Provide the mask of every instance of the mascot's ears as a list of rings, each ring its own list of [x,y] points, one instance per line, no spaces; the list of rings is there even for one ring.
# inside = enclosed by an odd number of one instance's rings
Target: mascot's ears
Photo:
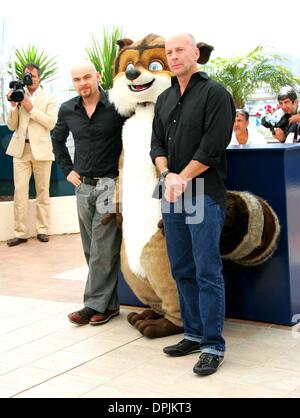
[[[124,49],[124,48],[129,46],[134,43],[133,40],[126,38],[122,39],[121,39],[117,41],[117,45],[119,46],[120,50]]]
[[[200,64],[205,64],[209,61],[212,50],[213,52],[214,47],[205,43],[201,42],[197,43],[200,53],[200,56],[197,62]],[[128,38],[124,38],[117,41],[117,45],[119,46],[120,50],[120,51],[125,48],[133,44],[133,40],[132,40]]]
[[[201,42],[197,43],[197,45],[200,52],[200,56],[197,62],[200,64],[205,64],[209,61],[212,50],[213,52],[214,47],[205,43]]]

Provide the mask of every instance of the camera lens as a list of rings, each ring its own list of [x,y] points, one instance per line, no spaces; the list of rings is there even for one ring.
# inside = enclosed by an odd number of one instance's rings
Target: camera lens
[[[24,98],[24,94],[23,90],[16,90],[14,91],[13,91],[10,97],[10,100],[14,102],[21,102]]]
[[[23,81],[24,85],[32,85],[33,83],[32,78],[32,74],[30,73],[25,73],[23,77]]]

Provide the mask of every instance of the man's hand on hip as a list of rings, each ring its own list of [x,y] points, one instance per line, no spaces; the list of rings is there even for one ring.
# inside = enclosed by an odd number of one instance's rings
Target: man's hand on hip
[[[71,171],[67,177],[67,181],[68,181],[75,186],[73,187],[77,187],[81,184],[80,175],[78,173],[73,170],[74,171]]]

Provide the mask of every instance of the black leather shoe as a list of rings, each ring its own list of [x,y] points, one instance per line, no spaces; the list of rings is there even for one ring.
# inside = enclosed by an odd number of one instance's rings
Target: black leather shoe
[[[193,372],[199,375],[205,376],[208,375],[215,373],[217,370],[222,364],[224,360],[224,357],[209,353],[202,353],[200,357],[198,362],[196,364],[193,369]]]
[[[37,239],[41,242],[48,242],[49,240],[49,236],[46,234],[37,234]]]
[[[197,342],[192,341],[187,339],[184,339],[178,343],[174,345],[165,347],[163,350],[163,352],[171,356],[177,357],[182,356],[183,356],[194,353],[200,351],[200,344]]]
[[[16,237],[16,238],[11,239],[7,241],[8,248],[9,247],[11,247],[16,246],[23,243],[27,242],[27,239],[21,238]]]

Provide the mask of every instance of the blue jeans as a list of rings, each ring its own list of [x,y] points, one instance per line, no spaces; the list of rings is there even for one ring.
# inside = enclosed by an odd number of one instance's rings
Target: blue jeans
[[[219,245],[220,237],[225,217],[225,210],[218,205],[214,200],[205,194],[200,209],[198,202],[197,212],[202,209],[204,204],[204,216],[202,222],[186,224],[186,219],[190,214],[190,210],[187,211],[187,204],[185,204],[181,213],[174,213],[177,204],[171,204],[170,213],[163,213],[164,226],[168,252],[173,276],[176,282],[179,294],[181,313],[184,326],[184,332],[185,338],[200,343],[201,352],[224,355],[225,349],[225,342],[222,335],[225,313],[225,294]],[[188,204],[195,204],[195,195]]]

